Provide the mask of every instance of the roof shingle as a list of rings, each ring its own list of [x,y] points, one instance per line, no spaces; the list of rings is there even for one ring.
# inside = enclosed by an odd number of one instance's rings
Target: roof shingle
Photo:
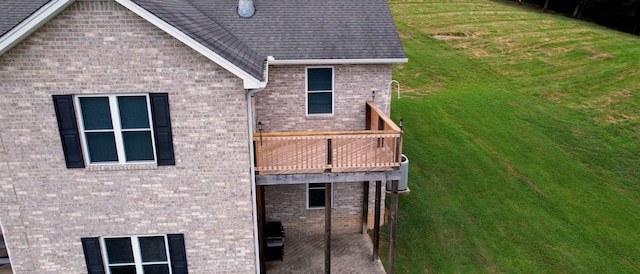
[[[267,56],[274,56],[275,60],[373,59],[402,59],[406,58],[387,4],[385,0],[256,0],[256,13],[250,18],[242,18],[237,13],[238,0],[129,0],[177,29],[258,79],[263,79],[263,65]],[[0,10],[6,11],[0,15],[0,37],[5,34],[48,2],[47,0],[22,0],[20,1],[0,1]]]

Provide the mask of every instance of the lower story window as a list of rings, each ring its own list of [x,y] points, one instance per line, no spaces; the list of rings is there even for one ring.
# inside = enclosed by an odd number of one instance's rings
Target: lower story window
[[[165,236],[134,236],[130,237],[125,237],[103,238],[103,255],[107,264],[110,274],[132,274],[136,273],[155,274],[166,274],[171,273],[168,250]]]
[[[307,209],[323,209],[325,206],[325,189],[326,191],[325,183],[308,183],[307,186]],[[332,203],[331,207],[333,208],[333,187],[331,187],[331,203]]]
[[[184,236],[181,234],[168,234],[163,235],[119,236],[113,237],[109,236],[90,238],[82,238],[82,242],[88,271],[89,274],[99,273],[116,274],[187,274],[187,270],[186,253],[184,243]]]

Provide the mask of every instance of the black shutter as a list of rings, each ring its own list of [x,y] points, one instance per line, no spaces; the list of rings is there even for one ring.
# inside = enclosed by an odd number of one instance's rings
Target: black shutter
[[[167,93],[151,93],[150,95],[151,109],[153,122],[155,142],[156,146],[157,162],[158,166],[165,165],[175,165],[175,161],[172,138],[171,124],[170,120],[169,101]]]
[[[187,266],[186,253],[184,239],[184,234],[168,234],[167,237],[168,238],[169,250],[173,274],[188,274]]]
[[[85,168],[82,149],[76,121],[76,117],[74,107],[72,95],[53,95],[54,106],[61,140],[67,168]]]
[[[82,243],[85,256],[86,265],[87,265],[88,274],[105,274],[104,268],[100,245],[99,242],[99,238],[82,238]]]

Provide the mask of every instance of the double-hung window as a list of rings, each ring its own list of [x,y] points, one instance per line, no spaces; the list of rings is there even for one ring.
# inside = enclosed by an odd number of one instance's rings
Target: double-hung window
[[[334,102],[333,98],[334,82],[334,71],[333,67],[310,67],[306,69],[307,104],[307,115],[320,115],[333,114]]]
[[[165,236],[133,236],[131,237],[106,237],[102,238],[103,258],[106,263],[108,269],[111,274],[132,274],[137,273],[152,274],[167,274],[171,273],[170,266],[167,240]]]
[[[148,95],[109,95],[107,96],[76,96],[76,102],[78,115],[81,119],[80,127],[81,135],[84,145],[84,152],[90,163],[112,163],[151,162],[155,160],[153,133],[151,126],[151,116]]]
[[[325,183],[308,183],[307,186],[307,209],[322,209],[325,207],[326,199],[326,194],[325,196],[326,190]],[[333,187],[331,187],[331,203],[332,203],[331,207],[333,208]]]
[[[168,234],[166,235],[153,235],[106,237],[82,238],[82,243],[85,255],[85,259],[89,274],[99,273],[114,274],[187,274],[186,252],[184,244],[184,236],[181,234]]]
[[[85,168],[85,163],[92,164],[118,164],[141,163],[155,163],[159,165],[175,165],[171,128],[168,93],[150,93],[148,94],[90,95],[54,95],[53,100],[66,164],[68,168]]]

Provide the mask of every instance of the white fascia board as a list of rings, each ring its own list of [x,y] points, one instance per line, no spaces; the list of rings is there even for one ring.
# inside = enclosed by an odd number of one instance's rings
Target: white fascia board
[[[38,29],[75,1],[76,0],[55,0],[49,2],[35,12],[0,38],[0,55],[2,55]]]
[[[269,65],[329,65],[352,64],[385,64],[404,63],[408,63],[408,58],[388,58],[384,59],[307,59],[285,60],[275,60],[269,61]]]
[[[188,46],[243,80],[245,90],[246,89],[250,89],[263,88],[266,84],[251,75],[234,64],[195,40],[176,28],[134,3],[128,0],[115,0],[117,2],[167,33]]]

